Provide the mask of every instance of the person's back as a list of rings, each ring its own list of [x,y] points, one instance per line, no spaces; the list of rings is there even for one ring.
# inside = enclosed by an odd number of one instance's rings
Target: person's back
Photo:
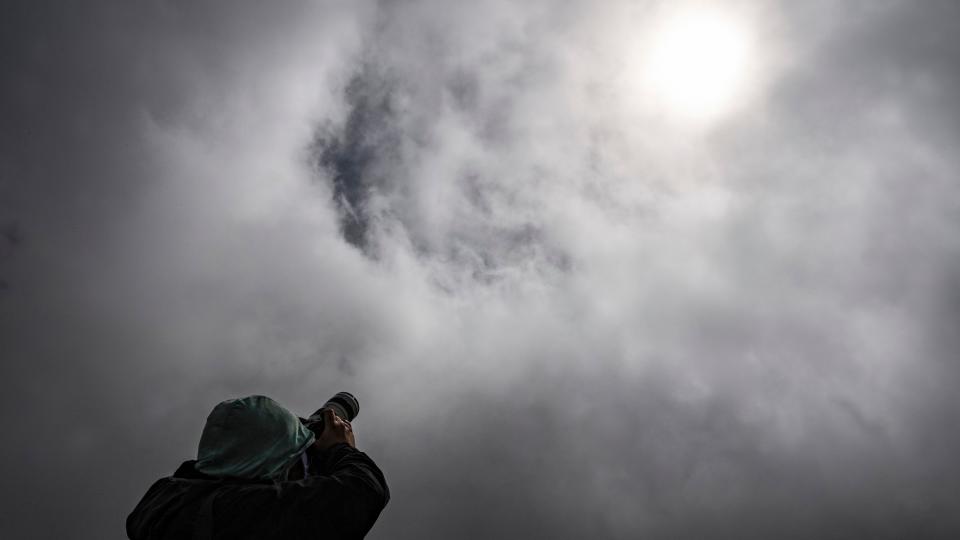
[[[157,480],[127,519],[127,534],[131,540],[198,539],[361,538],[369,531],[389,499],[389,491],[381,471],[366,454],[355,449],[350,424],[325,411],[325,429],[315,443],[312,435],[291,424],[276,432],[277,422],[270,418],[268,424],[273,431],[263,438],[264,444],[250,448],[251,435],[265,432],[262,426],[251,426],[250,401],[231,400],[229,410],[221,411],[220,425],[212,425],[217,408],[211,415],[201,441],[200,460],[183,463],[173,476]],[[288,413],[270,400],[261,396],[252,396],[244,400],[259,400],[254,404],[262,410],[264,405],[278,416]],[[240,445],[223,444],[224,434],[246,434]]]

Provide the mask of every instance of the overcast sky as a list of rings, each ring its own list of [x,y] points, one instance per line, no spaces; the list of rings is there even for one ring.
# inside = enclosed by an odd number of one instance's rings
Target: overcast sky
[[[384,470],[394,496],[369,538],[954,538],[960,535],[960,67],[960,4],[952,0],[658,1],[50,2],[5,2],[0,18],[0,317],[3,538],[122,538],[125,518],[152,482],[194,456],[204,418],[219,400],[262,392],[304,415],[340,389],[355,392],[361,403],[357,442]]]

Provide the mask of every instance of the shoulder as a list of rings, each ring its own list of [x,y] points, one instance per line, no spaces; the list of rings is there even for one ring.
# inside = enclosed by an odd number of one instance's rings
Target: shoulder
[[[222,514],[234,515],[239,521],[244,521],[251,509],[257,509],[257,515],[262,518],[269,514],[278,500],[278,494],[273,483],[237,482],[210,477],[196,471],[192,462],[188,461],[181,465],[173,475],[156,480],[126,519],[127,535],[132,539],[167,538],[179,537],[180,533],[191,530],[198,512],[208,498]]]

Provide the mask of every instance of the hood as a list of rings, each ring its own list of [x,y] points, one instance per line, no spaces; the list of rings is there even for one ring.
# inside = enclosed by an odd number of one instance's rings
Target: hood
[[[218,404],[208,416],[199,444],[196,470],[211,476],[251,479],[272,479],[280,477],[302,452],[314,442],[314,434],[303,426],[298,417],[267,396],[254,395],[247,397],[227,400]]]

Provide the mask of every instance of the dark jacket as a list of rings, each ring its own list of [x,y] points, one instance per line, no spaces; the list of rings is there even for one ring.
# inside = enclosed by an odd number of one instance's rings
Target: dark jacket
[[[340,444],[321,452],[311,454],[309,474],[303,480],[285,482],[219,479],[202,474],[194,468],[195,461],[188,461],[181,465],[174,475],[156,481],[126,520],[127,535],[132,540],[295,539],[360,539],[369,531],[389,499],[389,491],[382,473],[367,455],[345,444]]]

